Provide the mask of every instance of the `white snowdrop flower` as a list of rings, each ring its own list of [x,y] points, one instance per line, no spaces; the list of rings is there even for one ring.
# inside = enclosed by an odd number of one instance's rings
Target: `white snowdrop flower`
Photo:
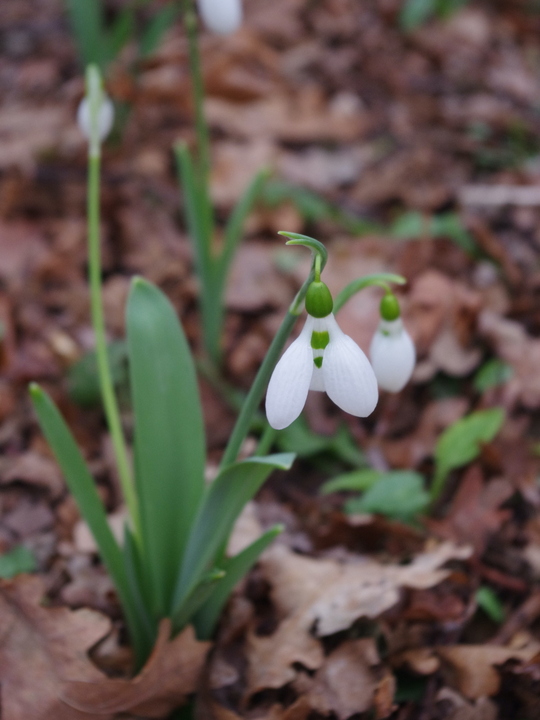
[[[372,340],[370,348],[370,359],[380,388],[395,393],[399,392],[411,378],[415,366],[416,352],[412,339],[404,327],[401,318],[398,317],[392,320],[381,319],[379,326]]]
[[[114,105],[108,96],[103,92],[98,115],[98,123],[99,141],[102,142],[108,135],[112,128],[114,120]],[[80,103],[77,112],[77,120],[80,130],[88,141],[91,142],[91,128],[90,107],[88,98],[84,96]]]
[[[275,429],[283,429],[292,423],[300,414],[305,404],[309,390],[325,391],[335,404],[346,412],[359,417],[365,417],[373,411],[377,403],[378,393],[376,377],[367,357],[354,341],[342,331],[332,313],[332,301],[329,291],[323,283],[316,282],[311,285],[306,298],[306,308],[309,314],[301,334],[286,351],[276,366],[269,383],[266,400],[266,413],[269,424]],[[323,286],[327,294],[318,305],[310,302],[309,291],[315,286]]]
[[[207,28],[216,33],[225,35],[235,32],[241,26],[243,13],[241,0],[198,0],[198,6],[200,14]]]

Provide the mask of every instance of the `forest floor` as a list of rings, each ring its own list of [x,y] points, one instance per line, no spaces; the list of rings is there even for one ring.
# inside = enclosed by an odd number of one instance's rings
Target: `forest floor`
[[[400,26],[400,0],[247,0],[244,27],[229,38],[202,34],[201,42],[212,148],[212,197],[220,223],[262,165],[274,173],[249,223],[227,287],[223,374],[230,385],[247,391],[281,320],[309,268],[308,252],[286,248],[277,230],[306,233],[326,243],[331,256],[323,277],[334,294],[359,275],[387,271],[403,274],[409,283],[400,292],[405,325],[415,340],[419,361],[412,380],[399,395],[382,394],[375,413],[363,421],[340,412],[323,394],[310,394],[299,432],[279,435],[276,447],[299,452],[292,471],[274,475],[244,513],[231,541],[239,547],[277,521],[286,528],[231,598],[212,644],[162,642],[143,678],[129,681],[132,657],[115,592],[37,424],[26,390],[36,380],[56,399],[90,464],[113,524],[124,518],[110,441],[99,406],[95,376],[77,364],[93,347],[86,273],[86,146],[74,120],[84,81],[61,0],[2,0],[0,15],[0,548],[5,554],[22,545],[35,557],[35,572],[0,581],[0,679],[2,720],[163,717],[188,694],[193,697],[201,720],[303,720],[363,718],[406,720],[536,720],[540,715],[540,9],[532,0],[470,1],[445,20],[434,18],[407,33]],[[113,100],[130,106],[123,129],[103,148],[102,225],[106,319],[111,341],[123,338],[125,302],[131,276],[139,273],[164,289],[177,309],[195,353],[201,350],[197,286],[172,151],[176,140],[195,141],[185,34],[177,21],[154,55],[129,74],[130,48],[112,65],[106,86]],[[345,514],[346,493],[320,494],[320,484],[353,469],[416,471],[431,484],[438,437],[472,411],[502,407],[505,420],[495,439],[482,444],[472,461],[452,470],[439,502],[412,522],[402,522],[399,512]],[[211,474],[234,424],[235,413],[215,388],[200,378]],[[379,291],[374,288],[352,299],[339,315],[341,328],[366,350],[378,323]],[[64,679],[93,682],[93,692],[79,695],[77,710],[58,699]]]

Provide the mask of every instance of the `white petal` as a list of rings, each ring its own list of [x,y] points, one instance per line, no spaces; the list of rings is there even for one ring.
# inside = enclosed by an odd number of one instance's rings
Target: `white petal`
[[[313,372],[309,389],[313,391],[325,391],[324,376],[323,370],[314,365]]]
[[[332,314],[326,319],[328,323],[327,327],[330,337],[330,342],[325,350],[322,369],[324,374],[325,389],[328,395],[342,410],[359,417],[364,417],[372,413],[377,403],[378,397],[377,381],[373,370],[365,354],[351,338],[343,333]]]
[[[198,0],[198,5],[200,14],[207,28],[212,31],[219,34],[229,34],[235,32],[240,26],[242,22],[242,4],[241,0]]]
[[[372,340],[370,348],[370,357],[378,383],[381,388],[390,392],[399,392],[409,380],[413,372],[416,360],[416,351],[411,338],[403,326],[401,318],[391,322],[382,321]]]
[[[279,361],[275,368],[269,383],[266,399],[266,413],[269,424],[275,429],[283,429],[292,423],[300,414],[305,404],[310,385],[314,367],[313,356],[313,351],[311,347],[311,337],[314,319],[309,316],[300,335],[289,347]]]
[[[108,96],[103,94],[101,104],[99,108],[98,119],[99,138],[101,142],[107,137],[112,128],[114,120],[114,105]],[[90,115],[88,99],[84,96],[79,105],[77,112],[77,122],[81,131],[88,141],[89,140],[91,131],[90,124]]]

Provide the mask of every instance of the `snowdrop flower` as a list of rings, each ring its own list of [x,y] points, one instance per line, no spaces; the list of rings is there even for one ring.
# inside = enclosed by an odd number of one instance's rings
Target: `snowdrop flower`
[[[276,366],[269,383],[266,400],[266,413],[269,424],[275,429],[283,429],[292,423],[300,414],[305,404],[309,390],[324,391],[344,411],[359,417],[365,417],[374,410],[378,399],[377,381],[373,370],[366,356],[354,341],[340,329],[332,313],[333,303],[329,290],[324,283],[316,281],[309,286],[305,302],[308,317],[300,336],[291,344]]]
[[[207,28],[216,33],[225,35],[235,32],[240,26],[242,22],[242,7],[241,0],[198,0],[198,6],[200,14]]]
[[[380,388],[395,393],[400,391],[410,379],[414,369],[416,358],[416,353],[414,345],[410,336],[404,327],[400,315],[399,305],[396,298],[391,293],[387,293],[381,302],[381,321],[370,345],[370,358]]]
[[[91,155],[99,155],[100,145],[111,131],[114,120],[114,106],[112,101],[104,91],[101,85],[101,77],[97,68],[91,65],[87,70],[86,79],[86,94],[81,101],[77,113],[77,122],[82,133],[88,141]],[[96,107],[97,128],[92,126],[92,108],[94,103]]]

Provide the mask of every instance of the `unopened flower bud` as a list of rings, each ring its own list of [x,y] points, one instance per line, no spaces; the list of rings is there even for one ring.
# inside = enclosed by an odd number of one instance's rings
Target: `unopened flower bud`
[[[103,92],[98,114],[98,127],[99,141],[102,142],[108,135],[112,128],[114,120],[114,105],[108,96]],[[88,141],[91,142],[91,128],[90,107],[88,99],[85,95],[80,103],[77,112],[77,120],[80,130]]]
[[[372,340],[370,348],[370,359],[380,388],[392,392],[399,392],[411,378],[416,363],[416,352],[412,339],[404,327],[401,318],[397,318],[393,320],[381,319],[379,326]]]
[[[198,0],[198,9],[206,27],[210,30],[216,33],[225,35],[235,32],[240,26],[242,22],[242,5],[241,0]]]

